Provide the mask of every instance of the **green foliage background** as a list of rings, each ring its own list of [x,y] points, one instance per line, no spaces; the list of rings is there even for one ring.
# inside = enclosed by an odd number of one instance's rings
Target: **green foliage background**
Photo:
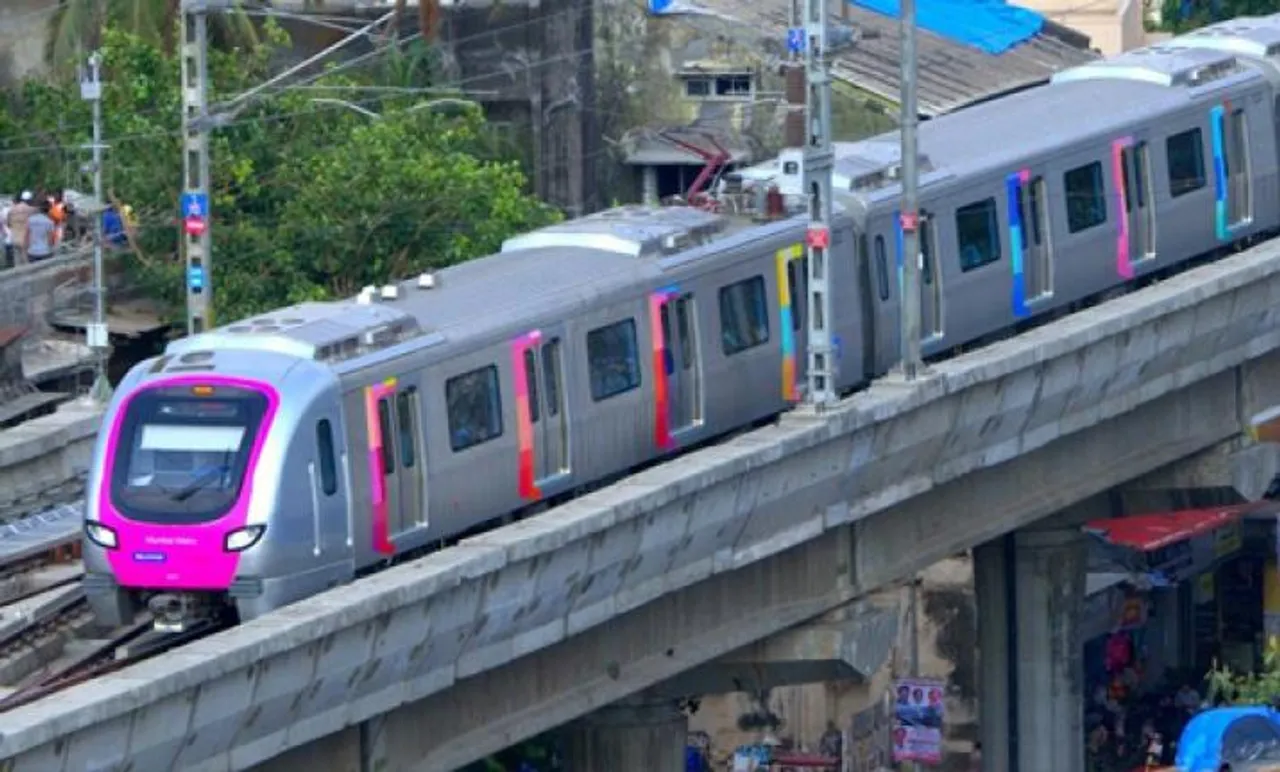
[[[1208,688],[1208,698],[1211,703],[1220,699],[1230,704],[1245,706],[1270,704],[1280,696],[1280,641],[1273,639],[1268,642],[1264,653],[1261,671],[1254,673],[1244,673],[1235,671],[1224,665],[1217,665],[1206,677]]]
[[[525,193],[526,179],[517,162],[500,158],[477,107],[450,105],[418,110],[427,96],[399,91],[350,91],[356,85],[386,85],[389,79],[417,77],[401,56],[373,75],[332,74],[317,82],[336,91],[286,90],[254,104],[212,135],[215,321],[223,323],[291,302],[349,296],[367,285],[495,252],[505,237],[555,220],[558,214]],[[110,25],[102,36],[107,200],[132,205],[137,221],[135,252],[124,257],[135,281],[172,312],[180,309],[184,283],[177,204],[182,178],[180,69],[178,59],[165,53],[160,42]],[[87,161],[92,117],[73,76],[28,81],[0,101],[0,191],[67,187],[90,191],[90,179],[78,170]],[[268,23],[254,46],[213,51],[210,60],[213,104],[264,81],[289,41],[279,28]],[[313,101],[318,97],[342,98],[383,116],[378,120],[339,105]],[[369,100],[367,93],[393,94]]]

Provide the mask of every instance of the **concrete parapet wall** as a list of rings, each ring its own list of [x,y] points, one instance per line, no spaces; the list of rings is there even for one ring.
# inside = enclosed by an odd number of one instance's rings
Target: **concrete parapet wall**
[[[15,769],[75,769],[127,759],[137,768],[178,768],[203,763],[239,770],[381,714],[401,725],[395,769],[447,769],[577,715],[744,644],[722,626],[737,618],[740,634],[763,638],[858,594],[871,591],[956,552],[1229,437],[1256,400],[1277,403],[1280,341],[1280,246],[1266,245],[936,367],[929,379],[913,384],[879,383],[822,416],[794,413],[773,425],[652,469],[529,520],[508,526],[16,711],[0,720],[0,757],[16,759]],[[761,606],[726,609],[728,598]]]
[[[52,414],[28,421],[0,432],[0,508],[10,508],[24,500],[37,500],[42,492],[83,477],[87,471],[103,411],[102,407],[78,402],[63,404]]]
[[[0,325],[28,325],[43,328],[45,315],[54,307],[54,289],[73,280],[87,281],[91,278],[92,262],[92,252],[81,250],[76,252],[61,254],[50,260],[0,271]]]

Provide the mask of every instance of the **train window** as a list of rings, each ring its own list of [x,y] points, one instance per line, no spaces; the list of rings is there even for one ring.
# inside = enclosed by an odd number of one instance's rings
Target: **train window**
[[[523,359],[530,417],[531,422],[535,423],[540,420],[540,410],[539,393],[535,353],[533,348],[526,348],[523,353]]]
[[[692,296],[686,296],[676,301],[676,312],[678,336],[681,343],[681,366],[683,370],[689,370],[693,363],[693,354],[692,333],[690,317],[690,306],[692,302]]]
[[[1065,172],[1063,179],[1069,232],[1073,234],[1105,223],[1107,219],[1105,187],[1101,162],[1094,162]]]
[[[666,375],[672,375],[674,368],[672,349],[672,341],[670,317],[670,303],[663,303],[659,310],[662,338],[664,344],[663,351],[664,371]]]
[[[402,468],[412,468],[416,460],[416,445],[417,423],[415,419],[416,395],[416,388],[409,387],[396,395],[397,401],[396,407],[398,430],[398,441]]]
[[[328,419],[321,419],[316,426],[318,464],[322,491],[326,496],[335,494],[337,488],[337,482],[335,454],[331,424]]]
[[[722,287],[719,292],[722,344],[724,355],[729,356],[769,342],[769,325],[765,285],[762,275]]]
[[[879,297],[883,301],[888,301],[890,292],[885,242],[884,236],[876,235],[874,245],[877,284]]]
[[[1166,138],[1166,150],[1169,188],[1171,197],[1178,197],[1202,189],[1206,184],[1202,132],[1198,127]]]
[[[474,446],[501,437],[503,429],[498,373],[496,366],[490,365],[448,379],[445,385],[448,419],[451,447],[454,452],[460,452]]]
[[[1001,255],[997,205],[993,197],[957,208],[955,215],[960,264],[962,271],[967,272],[998,261]]]
[[[544,371],[544,381],[548,415],[554,418],[559,413],[561,399],[560,376],[560,358],[561,342],[559,338],[553,338],[542,346],[542,359]]]
[[[592,398],[597,402],[638,388],[641,382],[639,359],[637,353],[636,328],[633,319],[627,319],[610,325],[592,330],[587,335],[587,348]]]
[[[386,398],[378,399],[377,408],[381,442],[381,453],[385,475],[391,475],[395,470],[395,464],[392,434],[392,423],[390,413],[390,403]]]

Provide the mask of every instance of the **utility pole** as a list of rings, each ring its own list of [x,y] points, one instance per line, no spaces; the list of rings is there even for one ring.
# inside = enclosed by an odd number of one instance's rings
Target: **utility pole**
[[[184,175],[180,212],[183,223],[183,240],[186,268],[187,334],[197,334],[212,327],[213,309],[212,240],[210,230],[210,183],[208,91],[207,57],[208,51],[207,15],[210,10],[225,4],[225,0],[182,0],[181,75],[182,79]]]
[[[910,677],[915,679],[920,677],[919,666],[919,627],[918,606],[919,600],[918,596],[920,580],[918,575],[913,575],[910,580],[909,595],[909,640],[910,650],[909,673]],[[911,767],[915,772],[921,772],[921,763],[913,760]],[[906,0],[911,3],[915,0]]]
[[[901,115],[900,119],[902,196],[900,222],[902,232],[903,278],[900,288],[901,329],[900,338],[903,378],[913,382],[918,376],[921,365],[921,267],[922,257],[919,238],[917,129],[918,125],[917,89],[916,9],[914,0],[901,0]]]
[[[87,343],[95,353],[95,377],[90,397],[101,403],[107,402],[112,394],[107,374],[107,367],[109,352],[109,338],[105,315],[105,289],[103,255],[103,210],[105,203],[103,180],[103,165],[102,118],[101,55],[96,51],[89,57],[87,70],[82,70],[80,83],[82,99],[92,103],[92,164],[95,205],[100,208],[94,215],[94,245],[93,278],[94,311],[92,321],[86,325]]]
[[[836,402],[833,342],[829,323],[831,318],[828,253],[831,245],[833,149],[831,143],[831,90],[828,66],[828,14],[825,0],[804,0],[806,100],[806,142],[803,155],[802,174],[804,190],[809,202],[808,251],[808,397],[815,410],[822,411]]]

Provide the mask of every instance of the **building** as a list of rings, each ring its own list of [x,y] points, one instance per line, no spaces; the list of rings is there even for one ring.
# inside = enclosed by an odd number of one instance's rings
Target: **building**
[[[795,80],[789,89],[782,66],[793,59],[786,46],[792,0],[761,0],[746,5],[735,0],[653,0],[647,11],[619,2],[600,14],[609,20],[597,34],[597,61],[602,95],[622,91],[639,107],[624,111],[633,122],[618,133],[621,158],[632,170],[629,180],[633,196],[651,200],[684,192],[705,165],[713,138],[734,165],[758,162],[782,145],[789,90],[792,102],[803,103],[803,83]],[[948,0],[918,0],[919,112],[927,118],[1046,81],[1054,72],[1095,59],[1087,37],[1028,10],[994,3],[976,3],[961,14],[947,11]],[[832,8],[833,41],[845,43],[834,60],[835,91],[834,132],[836,140],[853,140],[890,130],[896,125],[900,84],[900,25],[896,0],[853,0]]]
[[[1103,54],[1109,56],[1145,46],[1151,42],[1145,30],[1145,3],[1141,0],[1100,0],[1096,2],[1081,3],[1077,0],[1018,0],[1019,5],[1038,12],[1048,20],[1079,32],[1089,37],[1092,47]]]

